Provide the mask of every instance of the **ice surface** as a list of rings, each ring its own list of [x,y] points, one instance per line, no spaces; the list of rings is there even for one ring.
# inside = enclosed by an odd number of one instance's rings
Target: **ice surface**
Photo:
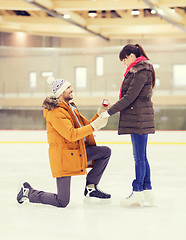
[[[156,200],[156,206],[152,207],[146,206],[142,208],[121,208],[119,205],[121,198],[128,196],[131,192],[131,185],[134,175],[134,164],[129,136],[118,136],[116,131],[100,131],[95,134],[96,139],[99,144],[108,145],[112,150],[112,156],[109,164],[100,183],[100,188],[107,192],[112,194],[112,201],[110,205],[97,204],[89,205],[84,203],[84,199],[83,194],[85,182],[85,176],[80,176],[72,177],[71,194],[71,201],[67,208],[63,209],[45,205],[25,203],[21,205],[17,203],[16,197],[21,185],[24,181],[28,181],[34,188],[45,191],[56,192],[55,178],[53,180],[50,170],[48,156],[48,147],[46,135],[46,131],[10,131],[2,130],[0,134],[0,235],[0,239],[5,240],[86,240],[123,240],[127,239],[132,240],[186,240],[186,230],[186,131],[159,131],[154,135],[149,135],[148,158],[151,166],[152,176],[152,183]]]

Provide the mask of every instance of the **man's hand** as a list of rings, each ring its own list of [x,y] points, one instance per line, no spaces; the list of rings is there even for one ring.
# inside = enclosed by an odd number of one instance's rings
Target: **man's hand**
[[[108,112],[106,111],[104,112],[99,116],[104,119],[108,119],[110,116]]]
[[[92,127],[93,127],[95,131],[97,131],[102,128],[105,127],[108,121],[108,118],[102,118],[101,116],[97,118],[97,119],[90,123]]]

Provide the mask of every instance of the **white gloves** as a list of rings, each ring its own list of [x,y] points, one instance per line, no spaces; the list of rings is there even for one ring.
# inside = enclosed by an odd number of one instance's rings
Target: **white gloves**
[[[104,99],[102,103],[97,112],[97,113],[99,116],[98,118],[91,123],[90,123],[92,127],[93,127],[95,131],[97,131],[102,128],[105,127],[108,121],[108,117],[110,116],[106,110],[107,110],[112,106],[109,100]]]
[[[97,113],[99,117],[101,114],[102,113],[109,109],[112,105],[110,101],[108,99],[107,102],[107,106],[102,105],[104,104],[104,100],[102,103],[100,107],[99,106]]]
[[[100,116],[101,118],[106,119],[107,117],[107,120],[110,116],[108,112],[107,111],[103,112]]]
[[[102,118],[100,115],[97,119],[90,123],[92,127],[93,127],[95,131],[97,131],[102,128],[105,127],[108,121],[108,118]]]

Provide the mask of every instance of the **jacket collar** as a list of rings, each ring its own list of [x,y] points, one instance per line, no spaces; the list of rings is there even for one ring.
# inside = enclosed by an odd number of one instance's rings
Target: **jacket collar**
[[[64,101],[63,101],[59,103],[59,107],[61,107],[67,110],[71,109],[70,108],[70,106]],[[69,103],[73,106],[76,107],[76,105],[72,102]]]
[[[142,61],[138,63],[130,69],[131,74],[132,73],[135,73],[139,71],[144,70],[153,71],[153,68],[152,64],[149,63],[149,61]]]

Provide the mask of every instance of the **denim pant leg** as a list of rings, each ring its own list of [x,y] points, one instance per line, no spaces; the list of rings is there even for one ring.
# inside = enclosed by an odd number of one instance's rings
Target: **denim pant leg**
[[[90,161],[95,160],[95,164],[94,166],[87,175],[87,181],[94,184],[98,184],[100,180],[107,165],[111,155],[111,150],[109,147],[105,146],[86,146],[87,157],[87,161]]]
[[[146,169],[144,181],[143,186],[143,190],[148,190],[152,189],[151,182],[151,174],[149,162],[148,161],[146,156],[146,162],[145,160],[146,165]]]
[[[36,190],[35,189],[31,190],[28,197],[29,197],[29,201],[33,203],[37,203],[46,204],[58,207],[66,207],[68,204],[70,200],[70,190],[71,176],[66,177],[56,178],[57,188],[57,194]]]
[[[133,182],[132,184],[133,188],[133,191],[142,191],[145,189],[151,189],[150,174],[150,168],[146,155],[146,150],[147,144],[148,134],[141,135],[135,134],[131,134],[131,138],[133,147],[133,152],[135,164],[135,170],[136,178]]]

